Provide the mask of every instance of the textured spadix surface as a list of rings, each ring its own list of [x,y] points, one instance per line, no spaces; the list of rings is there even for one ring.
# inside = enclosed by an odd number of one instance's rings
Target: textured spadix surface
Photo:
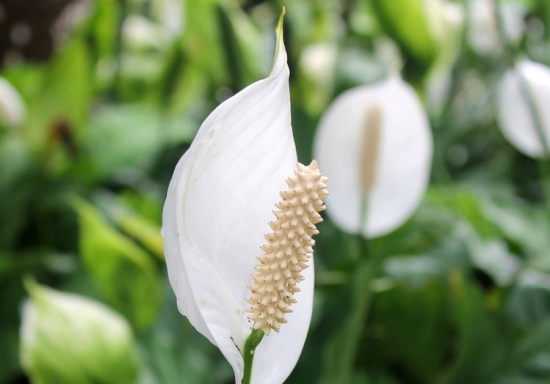
[[[279,331],[281,325],[287,323],[286,314],[292,312],[292,306],[296,303],[295,294],[300,291],[299,283],[305,279],[301,272],[309,266],[309,261],[312,257],[314,241],[311,236],[319,233],[315,225],[323,220],[318,212],[325,210],[323,200],[329,195],[325,185],[327,178],[321,175],[315,159],[308,167],[298,163],[294,176],[289,177],[286,181],[288,188],[280,193],[281,201],[276,204],[277,209],[273,212],[276,219],[269,223],[272,231],[265,236],[267,242],[262,247],[263,254],[259,257],[255,267],[256,272],[253,276],[254,284],[250,287],[251,295],[246,301],[251,305],[248,311],[250,320],[254,321],[254,328],[263,330],[267,336],[271,330]]]
[[[432,153],[432,138],[426,115],[418,98],[411,87],[398,77],[392,77],[382,82],[349,90],[338,97],[328,109],[321,120],[314,143],[314,153],[324,174],[329,177],[331,186],[330,195],[326,201],[328,215],[344,230],[354,233],[360,233],[362,194],[368,189],[368,209],[364,236],[375,237],[388,233],[406,221],[416,208],[424,193],[429,179]]]
[[[537,131],[533,117],[533,113],[527,101],[528,91],[540,116],[544,135],[548,148],[550,145],[550,68],[538,63],[525,60],[518,63],[516,67],[507,71],[501,81],[498,94],[498,120],[501,130],[508,141],[520,151],[529,156],[536,158],[545,156],[545,152],[540,135]],[[522,84],[518,76],[522,76],[525,89],[522,89]]]
[[[243,373],[243,360],[241,355],[246,337],[250,334],[252,326],[245,311],[250,305],[246,303],[257,259],[262,253],[261,247],[265,242],[264,235],[272,231],[268,223],[273,220],[273,211],[279,198],[279,192],[287,188],[285,179],[293,174],[297,161],[291,126],[288,76],[289,72],[280,26],[277,35],[276,55],[272,72],[268,77],[253,84],[220,105],[202,124],[192,145],[179,162],[172,178],[163,212],[163,231],[165,252],[170,282],[176,295],[179,309],[189,319],[193,326],[219,348],[234,369],[236,382],[240,384]],[[301,291],[295,295],[296,301],[287,317],[288,324],[264,338],[256,350],[252,375],[252,383],[282,383],[296,364],[304,343],[311,316],[313,293],[313,259],[304,273],[304,280],[300,284]]]

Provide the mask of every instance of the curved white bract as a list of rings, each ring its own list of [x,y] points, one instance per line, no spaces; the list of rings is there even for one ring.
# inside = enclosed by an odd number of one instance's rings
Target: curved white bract
[[[355,234],[361,232],[361,204],[366,182],[369,186],[365,228],[363,234],[368,237],[376,237],[390,232],[406,221],[416,208],[423,196],[429,180],[432,152],[432,137],[427,118],[421,103],[411,87],[398,77],[392,77],[382,82],[349,90],[338,97],[323,116],[319,125],[314,145],[314,155],[324,173],[330,180],[330,195],[326,200],[328,214],[339,227]],[[377,130],[371,140],[364,130]],[[367,167],[369,175],[361,175]]]
[[[267,222],[274,220],[273,210],[279,198],[279,192],[287,188],[285,179],[293,174],[297,160],[291,125],[289,87],[289,73],[281,31],[279,26],[274,66],[270,76],[251,85],[223,103],[207,118],[200,128],[192,145],[179,162],[171,180],[163,212],[163,232],[165,253],[169,276],[181,313],[188,317],[193,326],[219,348],[234,369],[236,383],[240,383],[243,375],[243,361],[241,353],[252,326],[245,311],[250,305],[246,303],[257,257],[262,253],[261,247],[265,242],[264,235],[272,231]],[[282,383],[293,369],[301,352],[310,322],[313,296],[313,260],[305,272],[292,312],[287,317],[288,323],[265,337],[256,350],[252,376],[252,383]]]
[[[542,140],[533,119],[533,111],[528,102],[529,93],[536,109],[540,116],[542,128],[542,133],[549,149],[550,145],[550,68],[538,63],[525,60],[518,63],[516,67],[507,71],[501,80],[498,92],[498,121],[500,129],[507,140],[520,151],[526,155],[535,158],[543,157],[546,155]],[[522,82],[518,76],[523,77],[523,87]]]

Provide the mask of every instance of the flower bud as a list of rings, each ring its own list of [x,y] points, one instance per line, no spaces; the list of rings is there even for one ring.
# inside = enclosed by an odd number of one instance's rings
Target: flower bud
[[[135,383],[137,375],[137,357],[131,328],[122,317],[98,302],[73,294],[62,293],[39,285],[32,281],[27,281],[26,285],[31,297],[24,305],[21,331],[20,357],[23,366],[33,383],[47,384],[92,383]]]

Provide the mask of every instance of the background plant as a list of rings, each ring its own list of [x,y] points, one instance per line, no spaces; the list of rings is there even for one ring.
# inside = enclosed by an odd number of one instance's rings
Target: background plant
[[[313,320],[301,359],[287,382],[420,383],[547,383],[550,377],[550,228],[547,159],[529,159],[505,140],[496,123],[497,87],[504,73],[523,57],[550,65],[550,6],[546,0],[517,0],[473,1],[405,1],[409,13],[384,5],[387,1],[286,0],[285,40],[289,58],[293,125],[300,162],[310,162],[313,139],[321,114],[340,92],[384,78],[389,71],[397,71],[415,88],[429,114],[434,140],[432,175],[427,193],[415,215],[395,232],[369,241],[368,248],[383,263],[369,286],[353,284],[352,275],[364,256],[360,239],[340,230],[325,216],[315,250],[317,280]],[[273,50],[270,41],[283,2],[220,0],[190,1],[164,0],[99,0],[73,3],[72,14],[52,14],[52,26],[64,17],[72,21],[49,55],[30,55],[38,30],[32,19],[18,20],[17,2],[3,2],[0,26],[13,41],[0,47],[3,65],[0,74],[21,94],[26,118],[16,126],[0,119],[0,384],[24,383],[28,380],[18,359],[22,304],[28,295],[23,286],[23,275],[33,275],[41,284],[98,300],[124,316],[132,326],[139,352],[139,383],[232,383],[232,372],[217,349],[201,336],[177,313],[175,300],[167,282],[160,233],[161,208],[173,168],[205,117],[223,100],[269,72]],[[334,342],[346,332],[360,341],[358,350],[353,352]],[[343,327],[349,316],[365,316],[355,327]],[[368,299],[363,309],[354,304],[366,295]]]

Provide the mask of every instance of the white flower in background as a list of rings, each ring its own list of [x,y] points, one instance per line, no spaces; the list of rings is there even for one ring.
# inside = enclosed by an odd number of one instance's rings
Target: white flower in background
[[[8,81],[1,77],[0,78],[0,125],[5,125],[9,127],[16,127],[22,125],[24,121],[26,113],[26,109],[22,99],[18,92]]]
[[[320,175],[315,162],[307,167],[298,164],[291,126],[288,69],[281,28],[282,19],[279,24],[274,66],[269,77],[254,83],[220,105],[202,124],[191,146],[178,163],[171,181],[163,212],[163,233],[165,254],[170,282],[177,298],[178,307],[195,328],[219,348],[234,370],[236,383],[241,383],[244,368],[243,357],[244,345],[253,328],[263,330],[266,335],[255,351],[251,383],[282,383],[294,368],[303,347],[311,318],[314,281],[311,235],[317,233],[314,224],[322,219],[316,211],[324,209],[321,199],[326,197],[325,178]]]
[[[308,46],[304,49],[300,59],[300,69],[311,78],[318,82],[327,81],[325,80],[333,78],[338,54],[336,45],[331,43],[316,43]]]
[[[303,91],[309,96],[304,99],[304,106],[311,114],[318,114],[325,108],[333,92],[336,65],[338,54],[338,49],[336,44],[332,42],[326,42],[324,43],[314,43],[304,48],[299,62],[300,77],[305,81],[301,82],[304,84]]]
[[[506,139],[520,151],[526,155],[535,158],[543,157],[547,155],[541,139],[541,133],[545,137],[546,147],[550,149],[550,68],[538,63],[527,60],[523,60],[517,64],[515,68],[509,69],[504,75],[500,83],[498,91],[498,123],[501,130]],[[538,132],[528,100],[529,94],[541,118],[542,132]],[[518,76],[522,76],[522,82]]]
[[[130,47],[138,49],[141,48],[152,48],[150,47],[158,48],[163,46],[167,43],[168,38],[161,26],[142,16],[136,15],[129,15],[124,20],[122,30],[123,41]]]
[[[49,384],[66,384],[75,383],[84,384],[100,383],[134,384],[137,377],[137,356],[131,328],[125,319],[100,303],[74,294],[62,293],[39,285],[32,281],[27,281],[26,285],[31,297],[24,305],[22,316],[20,356],[22,365],[34,383]]]
[[[472,48],[480,54],[493,54],[501,52],[504,46],[499,35],[498,27],[497,10],[495,7],[495,0],[472,0],[469,5],[469,22],[468,39]],[[501,1],[500,7],[502,14],[502,19],[506,38],[513,43],[517,43],[523,34],[525,28],[523,19],[526,11],[524,5],[515,1]]]
[[[314,154],[324,172],[331,180],[331,194],[327,201],[327,212],[336,224],[348,232],[360,233],[362,221],[366,221],[362,234],[368,237],[380,236],[393,230],[406,221],[416,208],[423,196],[429,180],[433,144],[428,120],[421,104],[413,89],[396,75],[382,82],[349,90],[338,97],[328,109],[322,118],[315,138]],[[363,196],[369,198],[366,216],[361,218]]]

